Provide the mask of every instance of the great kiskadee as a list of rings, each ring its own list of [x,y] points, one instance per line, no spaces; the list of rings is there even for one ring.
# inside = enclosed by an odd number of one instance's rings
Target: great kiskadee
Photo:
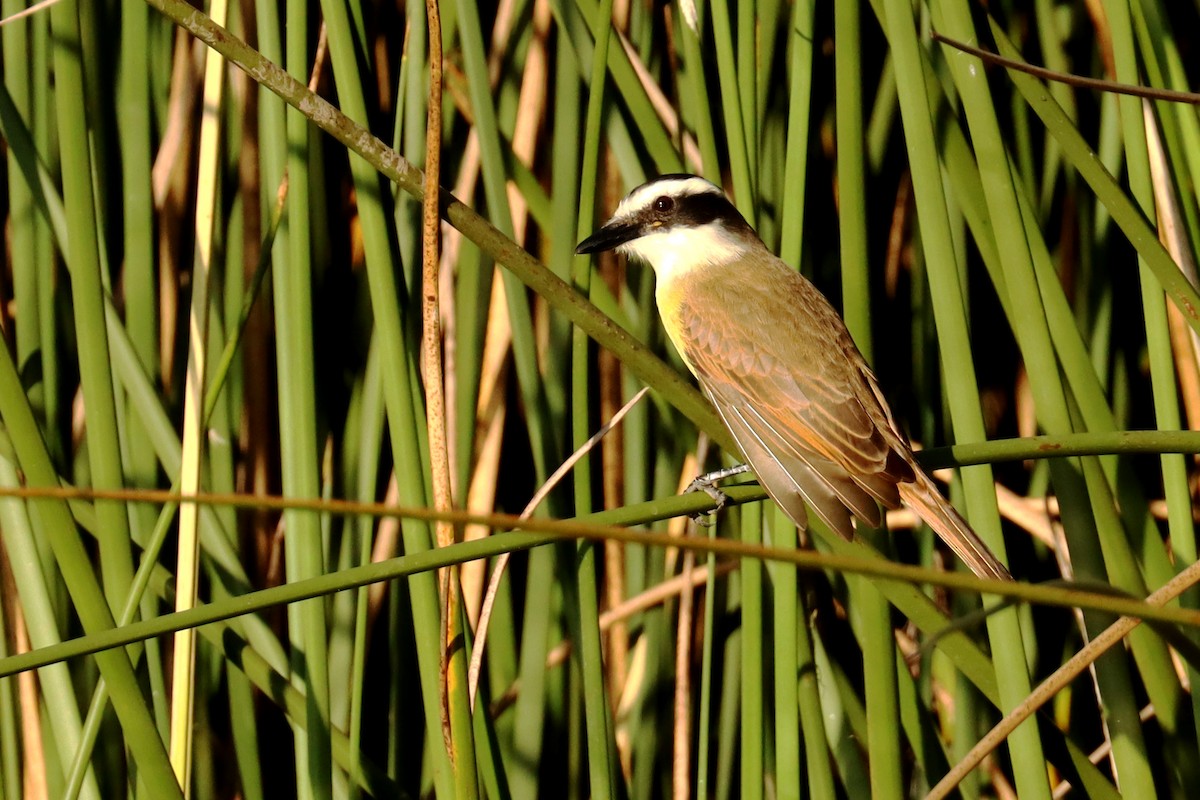
[[[898,429],[874,376],[838,313],[812,283],[772,254],[719,187],[694,175],[666,175],[634,189],[619,205],[613,217],[577,247],[579,255],[612,249],[647,262],[656,273],[656,301],[667,334],[722,418],[763,487],[802,531],[807,525],[806,505],[832,530],[851,539],[856,519],[876,528],[881,524],[880,503],[891,509],[906,503],[981,577],[1011,580],[1010,574],[939,491],[916,462],[906,438]]]

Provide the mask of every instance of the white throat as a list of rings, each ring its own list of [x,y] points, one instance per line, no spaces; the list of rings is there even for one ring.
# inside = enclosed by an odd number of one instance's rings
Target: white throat
[[[660,287],[678,277],[698,269],[731,262],[741,257],[757,243],[746,242],[743,238],[731,234],[717,222],[695,227],[675,227],[646,234],[620,246],[619,250],[628,256],[632,256],[647,262],[654,270]]]

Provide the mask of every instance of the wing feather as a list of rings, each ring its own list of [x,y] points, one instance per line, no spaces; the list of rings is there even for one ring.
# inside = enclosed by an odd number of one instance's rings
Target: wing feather
[[[853,534],[851,515],[874,526],[882,521],[876,501],[893,508],[901,503],[896,483],[914,476],[904,457],[907,447],[880,399],[875,380],[837,314],[807,281],[780,263],[783,272],[762,283],[739,282],[699,273],[685,280],[710,283],[671,293],[669,330],[677,347],[713,402],[766,490],[801,528],[807,520],[801,499],[832,529],[847,537]],[[785,308],[800,308],[805,312],[790,329],[766,331],[764,324],[778,323],[779,315],[752,312],[777,306],[783,301]],[[722,298],[721,310],[693,308],[688,295]],[[732,314],[727,309],[750,309],[749,315]]]
[[[735,410],[718,403],[714,403],[719,413],[747,461],[753,468],[762,486],[801,530],[807,529],[806,501],[816,510],[820,498],[815,498],[802,487],[791,472],[772,456],[764,443]],[[846,516],[845,524],[849,524],[849,519],[843,507],[842,513]]]
[[[876,380],[836,312],[813,285],[762,248],[742,256],[757,263],[736,263],[690,271],[658,285],[658,305],[669,335],[717,409],[765,489],[800,528],[806,527],[808,508],[842,536],[853,536],[853,517],[877,526],[882,518],[876,501],[894,509],[904,498],[979,576],[1006,579],[1009,573],[916,465],[906,439],[896,426]]]
[[[778,421],[767,418],[756,407],[750,406],[737,411],[751,429],[762,432],[760,438],[771,443],[768,447],[771,456],[785,469],[789,467],[798,474],[797,480],[802,486],[819,484],[830,500],[835,500],[853,515],[875,526],[880,525],[881,517],[876,500],[867,492],[839,465],[815,455],[801,451],[784,435],[777,428]],[[848,536],[850,519],[846,519],[846,531],[831,523],[830,512],[822,513],[818,510],[819,515],[834,529]]]

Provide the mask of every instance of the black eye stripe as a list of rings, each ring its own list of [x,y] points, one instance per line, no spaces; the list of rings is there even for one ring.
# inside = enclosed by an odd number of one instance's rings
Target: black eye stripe
[[[647,211],[647,222],[654,222],[656,228],[672,228],[699,227],[715,222],[721,222],[730,232],[743,231],[752,233],[752,229],[733,205],[724,195],[713,192],[703,192],[674,196],[659,196],[652,201]],[[665,200],[668,208],[660,208],[660,203]]]
[[[732,216],[740,219],[740,215],[728,200],[724,196],[706,192],[706,193],[684,195],[677,204],[673,222],[678,225],[697,226],[709,223],[717,219]]]
[[[697,181],[693,176],[682,175],[672,176],[668,175],[639,187],[630,195],[635,195],[657,183],[662,184],[648,201],[644,201],[639,211],[628,217],[629,223],[641,229],[641,235],[686,228],[697,228],[717,223],[729,233],[752,237],[756,234],[725,194],[715,187],[710,191],[686,191],[684,185],[673,186],[670,179],[675,178]]]

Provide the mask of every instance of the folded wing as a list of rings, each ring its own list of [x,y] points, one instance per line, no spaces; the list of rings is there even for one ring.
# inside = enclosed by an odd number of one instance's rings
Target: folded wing
[[[877,527],[881,520],[877,502],[891,508],[900,506],[899,481],[912,481],[915,473],[905,457],[907,449],[881,402],[871,374],[840,319],[810,285],[796,285],[794,303],[820,319],[802,318],[788,331],[758,331],[752,321],[727,315],[705,316],[680,308],[681,329],[676,342],[766,490],[801,528],[806,524],[805,503],[832,529],[849,538],[853,531],[853,517]],[[754,308],[756,302],[772,302],[765,296],[730,298],[732,307]],[[753,293],[757,288],[743,286],[738,290]]]

